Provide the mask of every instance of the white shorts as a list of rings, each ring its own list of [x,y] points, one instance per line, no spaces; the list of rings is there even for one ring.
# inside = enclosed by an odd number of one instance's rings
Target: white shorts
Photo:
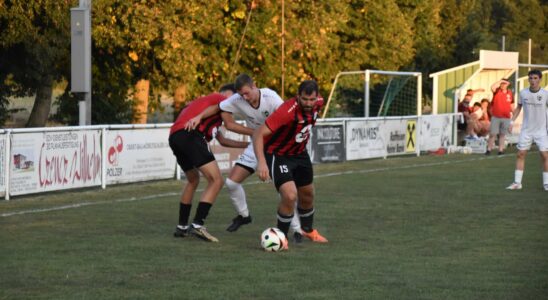
[[[252,173],[256,171],[257,165],[257,160],[254,151],[253,145],[251,142],[248,146],[235,162],[236,164],[240,165]]]
[[[524,131],[523,130],[520,134],[517,146],[517,150],[529,150],[533,142],[537,145],[540,151],[548,151],[548,134],[545,132],[538,132],[534,134]]]

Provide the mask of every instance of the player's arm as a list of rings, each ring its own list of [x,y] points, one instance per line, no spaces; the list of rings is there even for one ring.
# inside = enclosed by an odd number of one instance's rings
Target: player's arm
[[[264,123],[254,131],[252,138],[253,142],[254,150],[257,160],[257,168],[256,172],[259,177],[262,181],[267,181],[270,177],[269,172],[264,153],[264,138],[273,133]]]
[[[235,148],[246,148],[249,144],[249,142],[247,142],[237,141],[226,137],[220,132],[218,132],[216,136],[216,138],[221,145],[226,147]]]
[[[253,134],[253,129],[249,128],[237,123],[234,119],[232,115],[232,113],[222,111],[221,113],[221,117],[224,123],[225,128],[231,131],[242,134],[250,136],[254,135]]]
[[[185,125],[185,129],[188,130],[192,130],[194,129],[200,124],[201,120],[207,118],[216,114],[220,112],[220,109],[217,103],[208,107],[198,115],[188,121]]]
[[[508,129],[509,133],[512,133],[513,128],[513,124],[515,120],[519,115],[521,111],[522,107],[522,104],[518,103],[516,107],[512,113],[512,117],[510,123],[510,125]]]

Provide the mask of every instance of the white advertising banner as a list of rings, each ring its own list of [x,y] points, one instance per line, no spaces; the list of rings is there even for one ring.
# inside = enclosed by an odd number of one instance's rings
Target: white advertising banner
[[[419,137],[420,135],[420,147],[421,151],[431,151],[436,150],[442,147],[446,148],[453,143],[451,143],[452,137],[452,115],[426,115],[420,117],[421,123]]]
[[[409,125],[414,123],[416,119],[411,120],[405,119],[390,119],[386,120],[371,120],[347,121],[346,140],[346,160],[352,160],[383,157],[391,155],[399,155],[414,152],[414,144],[412,148],[407,144],[413,144],[414,136],[409,136]],[[415,128],[413,124],[412,128]]]
[[[346,138],[346,156],[347,160],[353,160],[385,156],[386,152],[386,142],[384,137],[381,133],[381,122],[377,121],[347,121]]]
[[[0,196],[4,196],[6,191],[6,160],[6,135],[1,133],[0,138]]]
[[[11,143],[11,160],[10,195],[18,195],[75,188],[97,186],[101,184],[101,157],[100,130],[89,130],[85,131],[68,131],[33,133],[13,133]]]
[[[170,128],[161,128],[159,129],[119,130],[110,130],[106,132],[105,142],[106,148],[106,172],[107,184],[118,183],[143,181],[155,179],[173,178],[175,173],[176,163],[176,159],[172,152],[168,141]]]
[[[387,120],[382,123],[381,129],[382,133],[385,137],[386,143],[386,151],[387,155],[400,155],[409,152],[409,148],[407,144],[411,142],[406,134],[408,129],[408,120],[402,119],[400,120]]]

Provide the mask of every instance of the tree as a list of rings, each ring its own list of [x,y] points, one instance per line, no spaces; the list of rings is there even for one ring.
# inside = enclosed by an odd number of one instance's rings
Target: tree
[[[32,111],[27,123],[27,127],[34,127],[45,126],[50,111],[52,90],[54,82],[61,79],[68,63],[70,45],[69,26],[69,20],[66,15],[70,5],[69,1],[39,0],[35,1],[22,1],[0,2],[0,59],[0,79],[1,91],[0,102],[3,107],[7,97],[14,96],[36,96]]]

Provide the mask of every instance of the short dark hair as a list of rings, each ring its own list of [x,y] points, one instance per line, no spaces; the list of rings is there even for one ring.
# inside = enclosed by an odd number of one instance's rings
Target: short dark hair
[[[490,103],[490,102],[487,98],[483,98],[481,101],[481,103],[488,102],[486,103]]]
[[[232,91],[230,92],[236,93],[235,85],[232,83],[228,83],[230,84],[226,84],[222,86],[221,87],[219,90],[220,93],[227,91]]]
[[[302,95],[303,91],[306,95],[310,95],[315,92],[316,92],[317,95],[319,92],[319,88],[317,82],[314,80],[306,80],[300,83],[298,90],[298,94],[299,96]]]
[[[241,90],[246,85],[251,87],[253,84],[254,83],[252,78],[249,75],[245,74],[241,74],[237,76],[235,81],[234,86],[236,90],[237,91]]]
[[[533,69],[528,72],[528,76],[534,75],[538,75],[540,79],[541,77],[542,79],[542,72],[540,70],[536,69]]]
[[[475,106],[481,107],[481,104],[478,102],[476,102],[472,105]]]

